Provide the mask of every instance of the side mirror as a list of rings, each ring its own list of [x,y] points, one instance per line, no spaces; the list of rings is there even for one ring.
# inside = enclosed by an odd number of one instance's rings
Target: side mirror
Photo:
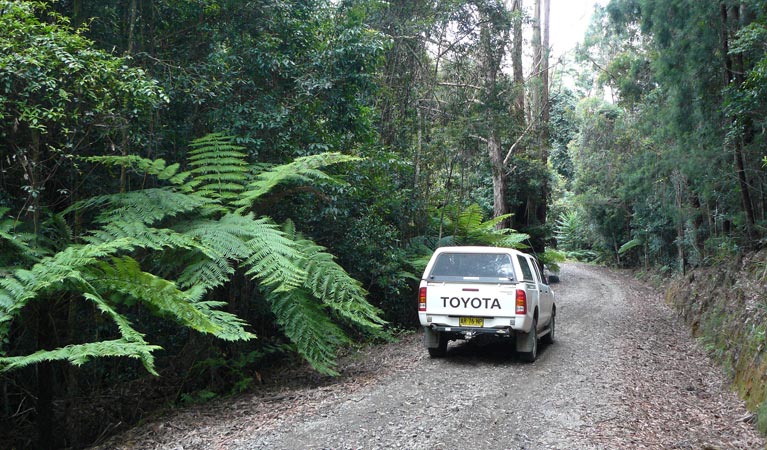
[[[548,277],[549,284],[559,283],[560,279],[558,275],[550,274]]]

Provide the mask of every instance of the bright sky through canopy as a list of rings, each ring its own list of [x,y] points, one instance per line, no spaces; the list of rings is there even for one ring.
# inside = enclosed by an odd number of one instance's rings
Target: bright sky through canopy
[[[551,59],[556,59],[576,46],[576,44],[583,41],[584,35],[589,25],[595,4],[605,4],[605,0],[550,0],[551,17],[550,22],[550,45],[552,49]],[[532,0],[528,0],[525,4],[526,7],[532,7]]]

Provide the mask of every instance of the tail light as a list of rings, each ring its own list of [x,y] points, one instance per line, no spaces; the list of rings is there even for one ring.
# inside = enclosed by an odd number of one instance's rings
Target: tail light
[[[527,305],[526,294],[524,290],[518,289],[516,292],[516,314],[527,314]]]
[[[426,292],[427,288],[422,286],[419,290],[419,299],[418,297],[419,303],[418,310],[421,311],[426,311]]]

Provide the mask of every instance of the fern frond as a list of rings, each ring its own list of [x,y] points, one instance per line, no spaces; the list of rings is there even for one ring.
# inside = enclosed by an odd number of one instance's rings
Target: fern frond
[[[233,144],[233,138],[219,133],[213,133],[193,141],[187,159],[193,179],[184,186],[187,190],[214,200],[220,201],[225,204],[236,199],[245,188],[249,175],[249,171],[247,163],[247,155],[244,151],[244,147]]]
[[[227,304],[226,302],[207,301],[205,302],[192,303],[200,311],[204,313],[209,321],[216,326],[217,330],[215,334],[217,338],[229,341],[248,340],[256,337],[255,335],[244,330],[249,324],[233,314],[220,310],[214,308],[223,306]]]
[[[175,185],[181,185],[190,174],[187,172],[178,172],[180,165],[176,163],[169,165],[162,159],[152,160],[135,155],[115,156],[105,155],[107,156],[95,156],[79,158],[85,161],[102,164],[108,167],[128,167],[139,173],[156,176],[160,180],[166,180]]]
[[[339,265],[335,261],[333,255],[326,252],[324,248],[307,239],[297,239],[297,243],[303,255],[304,265],[307,275],[304,288],[329,307],[336,314],[352,325],[364,329],[369,332],[380,329],[386,322],[380,318],[382,311],[370,304],[366,299],[367,293],[358,281],[354,279]]]
[[[483,222],[476,224],[474,229],[479,232],[492,233],[500,232],[503,233],[505,229],[498,230],[496,227],[499,224],[513,216],[513,214],[505,214],[500,216],[495,217]]]
[[[178,232],[191,237],[205,249],[209,260],[205,261],[198,258],[191,262],[179,280],[185,286],[201,283],[209,288],[221,285],[234,270],[233,266],[238,263],[247,269],[246,274],[272,289],[281,290],[289,290],[302,285],[306,274],[294,261],[301,257],[292,240],[286,238],[277,226],[267,217],[256,219],[251,215],[228,214],[217,220],[200,220],[186,223],[177,228]]]
[[[133,240],[134,244],[138,247],[154,250],[161,250],[167,248],[198,249],[205,250],[194,237],[183,234],[167,228],[157,228],[149,227],[139,222],[114,221],[105,225],[100,229],[94,231],[90,234],[83,237],[83,241],[93,244],[98,244],[107,242],[118,239],[128,238]]]
[[[307,273],[295,262],[301,260],[301,255],[294,242],[285,236],[278,226],[267,217],[256,219],[250,214],[243,216],[236,214],[230,214],[222,218],[219,223],[224,230],[229,227],[247,230],[247,239],[245,243],[250,255],[241,263],[247,270],[246,275],[258,280],[264,285],[276,291],[287,291],[302,286]]]
[[[481,227],[483,216],[481,208],[478,204],[472,204],[460,211],[456,220],[458,228],[462,234]]]
[[[525,233],[519,233],[512,230],[508,230],[508,232],[498,236],[492,243],[496,246],[503,247],[519,249],[523,249],[528,248],[528,245],[524,244],[524,242],[530,240],[530,235]]]
[[[622,255],[634,248],[644,245],[644,241],[639,238],[635,238],[628,241],[621,246],[618,251],[618,254]]]
[[[304,290],[296,289],[289,292],[271,292],[267,298],[279,324],[287,337],[295,344],[298,353],[318,372],[329,375],[338,375],[335,362],[338,348],[350,342],[341,329],[330,320],[322,305],[311,299]]]
[[[176,230],[181,233],[192,238],[208,250],[208,254],[223,258],[228,258],[234,260],[241,260],[250,256],[251,252],[245,244],[255,231],[251,228],[254,222],[252,218],[233,217],[232,215],[227,215],[218,220],[196,220],[181,224]]]
[[[199,256],[194,262],[187,264],[177,281],[182,288],[201,287],[207,291],[225,284],[231,277],[235,273],[235,269],[225,257],[216,257],[212,258]]]
[[[319,180],[340,183],[337,179],[326,174],[319,169],[330,165],[348,162],[360,161],[361,158],[332,152],[298,158],[289,163],[273,167],[256,175],[254,180],[247,185],[247,189],[234,204],[243,210],[252,206],[255,201],[278,185],[287,181],[300,182],[313,182]]]
[[[96,304],[97,308],[103,313],[109,316],[110,319],[115,322],[123,339],[130,342],[145,343],[144,338],[143,340],[144,335],[135,330],[127,319],[116,311],[96,293],[85,292],[83,295],[84,298]]]
[[[278,234],[269,236],[259,236],[250,240],[247,245],[255,252],[242,264],[248,268],[246,275],[258,280],[264,285],[272,288],[276,291],[290,291],[303,285],[306,275],[305,270],[294,263],[296,250],[290,241],[278,243],[276,239],[283,240]]]
[[[64,215],[81,209],[99,208],[105,210],[97,215],[96,219],[97,223],[110,223],[115,221],[132,222],[137,222],[149,225],[170,217],[174,217],[180,214],[190,212],[212,203],[210,199],[195,194],[178,192],[168,188],[155,188],[123,193],[93,197],[76,203],[65,210]]]
[[[29,355],[10,357],[0,357],[0,372],[5,372],[48,361],[67,361],[74,365],[79,366],[94,358],[113,357],[128,357],[141,360],[147,371],[154,375],[159,375],[154,368],[154,359],[152,352],[161,349],[161,347],[140,342],[133,342],[122,339],[103,341],[90,343],[71,345],[53,350],[41,350]]]
[[[243,329],[241,320],[229,313],[211,310],[208,304],[201,302],[193,303],[185,292],[180,290],[174,283],[141,270],[137,261],[129,257],[112,257],[110,263],[102,262],[91,273],[87,280],[100,291],[118,292],[139,300],[162,313],[174,318],[182,324],[201,332],[211,334],[223,339],[236,340],[248,340],[254,336]]]
[[[34,240],[34,235],[30,233],[23,233],[16,230],[18,222],[14,219],[5,216],[11,209],[0,207],[0,267],[6,267],[17,264],[19,260],[32,261],[36,260],[39,252],[34,249],[31,244]]]
[[[42,259],[29,270],[20,268],[0,279],[0,288],[9,294],[11,306],[4,312],[12,316],[40,293],[62,288],[67,282],[84,283],[83,273],[86,268],[96,265],[101,259],[121,251],[135,249],[136,247],[131,239],[118,239],[113,241],[95,245],[71,246],[56,254]]]

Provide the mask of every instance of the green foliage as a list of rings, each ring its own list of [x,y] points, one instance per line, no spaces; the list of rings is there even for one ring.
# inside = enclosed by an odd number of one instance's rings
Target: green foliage
[[[219,133],[215,133],[193,140],[190,145],[191,149],[187,156],[191,177],[184,186],[185,190],[210,199],[223,205],[233,202],[245,189],[244,185],[248,179],[248,167],[243,147],[233,144],[232,138]]]
[[[330,182],[337,182],[334,178],[322,172],[320,168],[335,164],[360,161],[360,158],[338,153],[322,153],[322,154],[300,157],[287,164],[272,167],[256,174],[253,180],[247,185],[247,189],[234,204],[239,206],[243,209],[249,208],[254,202],[280,184],[289,182],[304,183],[310,183],[319,181]]]
[[[713,263],[724,254],[762,245],[759,213],[765,209],[763,194],[767,181],[763,167],[764,129],[767,100],[765,93],[765,11],[754,2],[718,3],[690,1],[666,2],[655,0],[614,0],[598,14],[587,39],[587,58],[601,74],[600,82],[614,89],[619,102],[608,106],[595,99],[580,105],[581,130],[572,152],[576,175],[574,188],[594,236],[591,248],[619,264],[638,264],[638,254],[629,250],[641,242],[643,263],[675,267]]]
[[[542,264],[550,269],[551,271],[556,273],[560,271],[559,263],[566,261],[567,257],[565,253],[548,247],[542,255],[538,255],[541,263]]]
[[[507,228],[498,228],[498,224],[509,218],[512,214],[503,215],[484,221],[482,210],[479,205],[473,204],[446,215],[443,226],[446,231],[453,233],[442,238],[439,245],[485,245],[515,248],[526,248],[524,243],[530,236]]]
[[[281,356],[292,351],[289,345],[261,341],[255,350],[238,352],[232,356],[218,350],[210,356],[194,363],[187,374],[187,378],[193,380],[208,380],[204,388],[181,394],[179,400],[184,405],[204,403],[219,397],[240,394],[261,381],[259,370],[279,360]]]
[[[641,247],[645,243],[640,239],[633,239],[625,243],[619,248],[618,253],[622,255],[637,247]]]
[[[49,204],[62,204],[73,188],[62,181],[72,179],[79,169],[73,162],[73,155],[84,156],[101,153],[117,140],[129,145],[133,138],[130,125],[143,118],[167,100],[155,81],[149,78],[143,70],[131,66],[128,60],[94,48],[93,42],[84,37],[84,30],[72,30],[68,19],[54,12],[49,2],[5,1],[0,3],[0,134],[3,140],[6,176],[3,187],[15,201],[14,207],[36,215]],[[24,180],[17,184],[10,180]],[[57,177],[48,177],[55,172]]]
[[[54,350],[47,351],[41,350],[30,355],[15,357],[6,357],[0,358],[0,365],[3,371],[17,370],[30,365],[53,361],[66,361],[74,365],[79,366],[95,358],[116,357],[126,357],[140,359],[147,370],[154,375],[158,375],[154,368],[154,359],[152,353],[162,347],[147,344],[142,342],[129,342],[122,339],[117,340],[105,341],[75,345],[71,345]]]
[[[169,186],[89,198],[72,206],[66,213],[79,214],[94,208],[98,210],[93,219],[93,229],[82,237],[86,244],[69,244],[64,250],[45,258],[29,269],[18,268],[0,280],[0,324],[7,326],[31,300],[47,301],[51,297],[70,295],[92,301],[117,327],[122,339],[80,344],[0,360],[5,371],[44,361],[63,359],[78,365],[97,356],[127,356],[139,358],[150,373],[156,373],[151,353],[160,347],[148,344],[117,308],[140,302],[156,315],[171,318],[183,326],[227,340],[248,340],[255,336],[245,330],[247,324],[232,314],[217,309],[226,303],[208,299],[213,290],[229,282],[239,268],[261,285],[285,334],[295,343],[298,352],[322,373],[333,374],[335,351],[349,340],[333,318],[371,333],[380,334],[384,323],[379,317],[380,311],[366,302],[364,289],[342,269],[324,249],[298,234],[290,224],[284,231],[269,218],[234,212],[235,204],[250,204],[282,182],[332,179],[318,169],[326,165],[357,160],[338,154],[318,155],[256,173],[246,162],[247,155],[228,137],[218,134],[196,140],[190,153],[190,173],[178,175],[178,166],[131,157],[88,158],[109,166],[127,166],[170,182]],[[143,270],[138,255],[153,251],[164,263],[156,268],[162,276]],[[20,242],[5,218],[1,226],[3,242]]]
[[[509,216],[501,216],[487,220],[483,220],[483,213],[479,205],[473,204],[465,208],[445,215],[442,219],[444,229],[454,233],[440,238],[421,237],[411,240],[407,262],[413,269],[412,278],[419,279],[435,249],[442,246],[465,245],[495,246],[522,249],[528,247],[523,243],[529,239],[529,235],[506,228],[498,229],[497,225]],[[439,220],[439,216],[432,216],[432,220]]]

